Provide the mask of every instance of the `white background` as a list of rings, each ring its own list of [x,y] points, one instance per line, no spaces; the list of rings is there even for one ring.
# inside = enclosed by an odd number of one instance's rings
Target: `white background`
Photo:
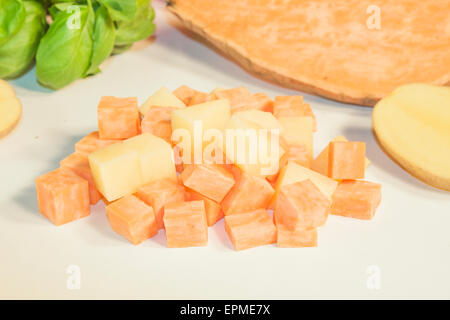
[[[365,141],[372,164],[367,172],[366,179],[383,184],[383,201],[373,221],[361,221],[332,216],[319,232],[319,248],[281,249],[273,245],[240,252],[234,251],[226,235],[222,221],[209,230],[209,246],[204,248],[166,249],[164,232],[138,246],[133,246],[112,231],[106,219],[103,202],[94,207],[90,217],[56,228],[38,212],[34,183],[36,177],[58,167],[59,161],[72,152],[74,143],[96,128],[96,107],[101,95],[136,96],[142,102],[163,84],[172,90],[182,84],[207,92],[217,86],[226,87],[246,86],[253,92],[263,91],[271,96],[297,93],[257,79],[232,62],[175,28],[173,19],[162,10],[162,2],[157,2],[157,37],[139,45],[132,51],[113,58],[107,62],[103,73],[89,79],[79,81],[55,93],[36,84],[34,70],[12,82],[24,106],[23,118],[16,129],[8,136],[0,140],[0,298],[102,298],[213,299],[351,298],[450,298],[450,194],[430,187],[416,180],[390,160],[377,145],[371,131],[371,109],[346,105],[305,94],[305,100],[311,104],[317,117],[319,130],[315,137],[315,152],[319,152],[333,136],[344,135],[351,140]],[[81,271],[81,288],[77,290],[66,289],[68,265],[78,265]],[[368,268],[372,264],[380,271],[380,289],[368,289]]]

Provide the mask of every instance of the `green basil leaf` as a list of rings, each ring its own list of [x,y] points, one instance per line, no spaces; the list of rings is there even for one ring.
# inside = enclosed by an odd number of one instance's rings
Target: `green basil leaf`
[[[4,44],[7,41],[14,35],[17,33],[22,26],[25,20],[25,15],[26,17],[23,1],[19,0],[0,0],[0,45]]]
[[[90,61],[90,65],[87,74],[94,74],[99,72],[99,66],[105,59],[109,57],[112,52],[114,46],[115,40],[115,34],[116,32],[114,23],[105,7],[101,6],[96,10],[95,15],[95,21],[93,37],[93,44],[92,55]]]
[[[89,66],[93,43],[92,39],[92,35],[94,27],[94,14],[91,7],[84,5],[74,5],[69,7],[66,11],[62,11],[58,14],[45,35],[41,40],[36,57],[36,72],[38,80],[42,85],[55,89],[62,88],[75,80],[86,76],[86,72]]]
[[[111,16],[114,21],[128,21],[132,20],[135,16],[137,11],[137,7],[136,0],[97,0],[99,3],[104,5],[108,10]]]
[[[148,37],[154,32],[155,26],[153,22],[154,16],[154,10],[150,5],[150,1],[146,0],[137,0],[138,9],[135,18],[131,21],[122,21],[117,23],[116,44],[118,46],[122,46],[129,45],[137,41],[143,40]]]
[[[39,42],[45,32],[47,26],[46,19],[46,12],[44,8],[39,2],[33,1],[24,1],[24,6],[26,14],[26,17],[22,28],[4,44],[0,46],[0,78],[13,78],[19,76],[31,66],[38,47]]]

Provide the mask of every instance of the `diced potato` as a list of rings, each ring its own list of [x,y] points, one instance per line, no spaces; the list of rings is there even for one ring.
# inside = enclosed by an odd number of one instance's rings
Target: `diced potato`
[[[225,153],[227,158],[242,170],[253,175],[268,176],[275,174],[279,169],[280,158],[283,156],[284,152],[283,148],[281,148],[278,134],[267,131],[257,124],[248,120],[244,117],[240,117],[239,113],[235,113],[227,124],[225,131],[225,140],[226,138]]]
[[[224,129],[230,117],[230,106],[228,100],[214,100],[182,109],[179,109],[172,112],[172,126],[174,142],[178,144],[183,151],[183,160],[187,165],[189,160],[194,158],[194,152],[202,157],[203,153],[203,149],[210,143],[207,141],[203,141],[203,137],[206,130],[211,129],[216,129],[221,135],[221,130]]]
[[[142,183],[141,172],[139,161],[139,152],[133,149],[128,147],[123,143],[116,143],[91,153],[88,158],[93,177],[97,188],[108,201],[113,201],[121,197],[134,193]]]
[[[332,196],[337,187],[338,183],[334,180],[302,166],[294,162],[289,161],[287,165],[282,169],[276,183],[275,190],[275,199],[279,191],[282,186],[310,179],[327,198],[331,199]]]
[[[138,152],[139,156],[141,175],[141,182],[145,183],[166,178],[176,181],[176,172],[174,160],[173,151],[170,144],[164,140],[149,133],[145,133],[124,141],[123,144],[127,147]]]
[[[154,106],[169,107],[184,108],[185,104],[171,92],[165,87],[162,87],[151,96],[140,106],[139,110],[142,115],[145,115],[150,108],[150,107]]]
[[[259,110],[245,110],[247,111],[242,111],[234,113],[232,117],[237,117],[254,124],[263,129],[274,130],[279,130],[280,135],[283,130],[282,124],[274,117],[272,113]]]
[[[282,126],[283,130],[281,134],[282,138],[286,141],[289,146],[293,146],[301,144],[305,145],[307,150],[310,161],[312,161],[313,155],[313,127],[314,125],[312,117],[281,117],[277,119]]]

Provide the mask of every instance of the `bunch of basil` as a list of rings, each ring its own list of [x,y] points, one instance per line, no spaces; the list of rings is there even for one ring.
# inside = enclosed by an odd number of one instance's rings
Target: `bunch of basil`
[[[38,80],[44,86],[55,89],[62,88],[77,79],[86,77],[100,72],[99,66],[109,55],[121,52],[127,49],[135,42],[150,36],[154,30],[154,12],[149,0],[0,0],[0,78],[14,78],[25,72],[36,58],[36,72]],[[48,13],[51,19],[46,19]],[[51,22],[48,28],[47,20]]]

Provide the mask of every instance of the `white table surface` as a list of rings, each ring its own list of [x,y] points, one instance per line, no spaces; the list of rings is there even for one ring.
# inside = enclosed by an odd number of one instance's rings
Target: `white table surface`
[[[157,1],[156,37],[140,45],[132,51],[110,59],[102,74],[75,83],[57,92],[42,88],[36,82],[34,70],[12,83],[24,105],[23,119],[11,134],[0,141],[0,298],[72,298],[229,299],[371,298],[450,298],[450,193],[435,189],[416,180],[388,158],[378,146],[371,132],[371,109],[342,104],[306,94],[304,99],[310,103],[317,117],[319,130],[315,137],[316,154],[336,135],[345,135],[351,140],[365,141],[372,164],[367,171],[367,180],[383,183],[383,200],[373,221],[361,221],[331,216],[326,225],[319,230],[319,248],[281,249],[274,246],[261,247],[241,252],[234,251],[224,229],[223,220],[209,230],[209,246],[204,248],[166,249],[164,232],[138,246],[133,246],[112,231],[106,218],[103,203],[97,204],[87,218],[56,228],[38,212],[34,181],[36,177],[57,167],[61,159],[72,152],[74,143],[83,136],[96,129],[96,107],[101,95],[136,96],[141,102],[163,84],[172,90],[183,83],[199,90],[209,91],[217,86],[226,87],[246,86],[253,92],[263,91],[271,96],[292,94],[296,92],[259,80],[219,54],[181,32],[175,27],[173,18],[163,11],[163,2]],[[74,290],[67,289],[67,267],[74,264],[80,268],[81,288]],[[377,276],[379,286],[374,288],[367,284]]]

